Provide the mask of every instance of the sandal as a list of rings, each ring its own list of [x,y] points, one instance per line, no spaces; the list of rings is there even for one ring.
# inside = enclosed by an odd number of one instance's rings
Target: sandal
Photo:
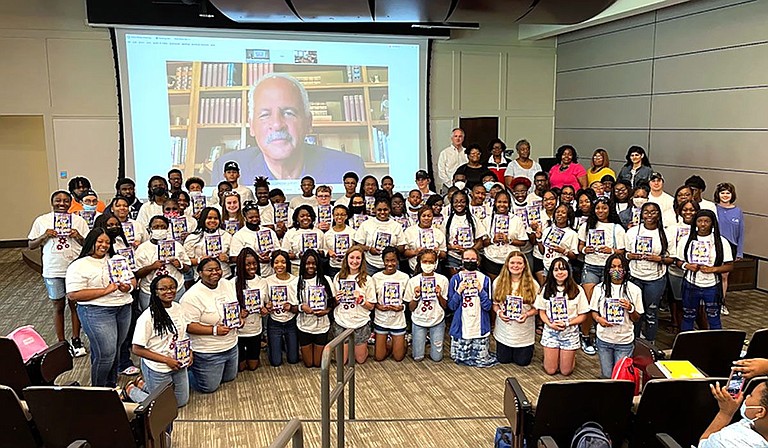
[[[137,375],[141,372],[140,369],[135,366],[131,365],[131,366],[127,368],[120,372],[123,375],[129,376],[133,376]]]

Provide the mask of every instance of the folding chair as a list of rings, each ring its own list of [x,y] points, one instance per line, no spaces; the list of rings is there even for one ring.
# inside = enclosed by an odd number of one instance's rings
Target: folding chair
[[[39,436],[31,420],[31,416],[27,410],[25,405],[19,399],[17,395],[11,387],[0,385],[0,435],[0,448],[36,448],[42,445]]]
[[[750,340],[744,357],[745,359],[758,358],[768,358],[768,329],[762,329],[755,332]]]
[[[60,342],[49,347],[42,352],[34,356],[25,364],[14,341],[0,336],[0,363],[4,366],[0,370],[0,383],[13,389],[17,396],[22,397],[24,388],[33,385],[52,385],[57,377],[61,374],[72,369],[73,365],[67,342]]]

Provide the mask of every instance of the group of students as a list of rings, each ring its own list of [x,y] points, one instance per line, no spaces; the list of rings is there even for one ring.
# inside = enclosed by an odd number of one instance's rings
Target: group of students
[[[344,174],[344,195],[331,204],[331,189],[305,177],[301,182],[302,195],[287,202],[282,190],[270,189],[267,178],[255,178],[254,191],[240,184],[238,164],[230,161],[212,199],[202,196],[203,180],[193,177],[184,181],[179,170],[148,180],[148,203],[139,203],[131,179],[119,179],[112,202],[103,204],[84,177],[71,180],[70,191],[55,191],[51,197],[52,211],[36,219],[29,234],[30,248],[43,247],[43,278],[54,305],[57,336],[64,341],[64,304],[68,298],[73,323],[72,352],[78,357],[86,353],[79,336],[81,324],[90,341],[92,385],[116,386],[118,372],[131,373],[130,350],[141,359],[141,371],[148,390],[173,380],[180,407],[188,402],[190,388],[210,393],[242,371],[258,369],[264,334],[270,366],[302,362],[308,367],[318,367],[328,337],[354,329],[356,362],[365,363],[372,338],[375,360],[404,359],[410,341],[413,360],[442,360],[446,326],[449,321],[450,355],[458,364],[484,367],[500,363],[531,364],[537,331],[541,333],[546,373],[569,375],[574,369],[577,349],[600,356],[602,377],[609,377],[618,358],[631,355],[634,337],[656,338],[658,306],[668,282],[675,299],[669,302],[682,330],[720,327],[723,274],[732,269],[732,243],[719,235],[718,215],[701,207],[702,180],[695,176],[673,197],[671,220],[664,205],[644,199],[664,177],[653,171],[650,187],[605,179],[575,192],[572,186],[551,187],[546,172],[512,178],[505,184],[484,179],[469,189],[459,179],[443,196],[430,190],[431,176],[422,169],[415,174],[416,187],[405,196],[396,192],[392,178]],[[715,194],[716,207],[734,208],[735,187],[722,183]],[[589,334],[594,322],[596,326],[596,350]],[[625,226],[618,215],[630,215]],[[491,334],[497,350],[491,351]]]

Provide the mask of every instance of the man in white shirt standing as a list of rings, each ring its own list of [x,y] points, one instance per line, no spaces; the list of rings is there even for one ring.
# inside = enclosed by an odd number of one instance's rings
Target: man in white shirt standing
[[[664,226],[668,226],[676,223],[676,217],[674,209],[674,198],[669,194],[664,191],[664,179],[661,173],[657,172],[653,172],[650,177],[649,182],[650,190],[648,198],[648,202],[652,202],[658,204],[661,210]]]
[[[238,181],[240,177],[240,169],[238,163],[234,161],[227,161],[224,166],[224,177],[232,186],[234,191],[238,193],[240,197],[241,205],[248,201],[255,201],[255,197],[251,189],[244,185],[239,185]]]
[[[438,177],[444,192],[452,185],[453,174],[460,166],[468,162],[468,160],[463,143],[465,135],[464,131],[460,128],[456,128],[452,130],[451,141],[451,145],[441,151],[439,155],[438,164]]]

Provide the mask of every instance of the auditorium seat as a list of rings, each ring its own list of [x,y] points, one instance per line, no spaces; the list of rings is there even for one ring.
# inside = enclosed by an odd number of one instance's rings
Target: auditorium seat
[[[14,341],[0,336],[0,363],[3,367],[0,371],[0,384],[12,388],[18,397],[23,397],[23,388],[34,385],[52,385],[57,377],[61,374],[72,369],[73,365],[67,342],[59,342],[49,347],[42,352],[34,356],[25,364],[19,351]]]
[[[749,342],[744,358],[748,359],[755,358],[768,358],[768,329],[760,329],[755,332]]]
[[[11,387],[0,385],[0,448],[36,448],[42,445],[39,436],[35,429],[26,405],[20,401],[17,395]]]

